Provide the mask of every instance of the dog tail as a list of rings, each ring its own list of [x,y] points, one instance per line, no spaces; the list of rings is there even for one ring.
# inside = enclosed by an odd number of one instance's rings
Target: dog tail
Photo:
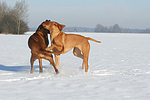
[[[101,41],[98,41],[89,37],[86,37],[86,39],[97,42],[97,43],[101,43]]]

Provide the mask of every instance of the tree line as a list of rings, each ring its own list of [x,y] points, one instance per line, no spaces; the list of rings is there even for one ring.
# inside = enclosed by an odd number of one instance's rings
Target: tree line
[[[114,26],[106,27],[102,26],[104,25],[98,24],[97,23],[95,30],[95,32],[107,32],[120,33],[121,31],[121,29],[118,24],[115,24]]]
[[[100,24],[97,24],[95,28],[95,32],[99,32],[110,33],[150,33],[150,28],[142,29],[133,29],[123,28],[121,27],[117,24],[116,24],[112,26],[107,27],[106,25],[106,27]]]
[[[28,23],[28,16],[27,11],[28,13],[28,7],[25,2],[25,0],[23,0],[19,2],[17,1],[12,9],[10,6],[9,8],[5,1],[3,1],[1,2],[0,0],[0,33],[4,33],[6,34],[10,33],[15,34],[23,34],[23,33],[28,31],[29,30]]]

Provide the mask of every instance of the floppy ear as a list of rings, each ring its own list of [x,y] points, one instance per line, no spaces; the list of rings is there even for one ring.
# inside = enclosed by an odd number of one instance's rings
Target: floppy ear
[[[45,22],[50,22],[50,20],[46,20]]]
[[[37,31],[40,31],[43,27],[41,24],[37,29]]]
[[[45,34],[48,34],[46,33],[50,34],[50,31],[44,28],[43,25],[39,25],[39,26],[36,31],[39,31]]]

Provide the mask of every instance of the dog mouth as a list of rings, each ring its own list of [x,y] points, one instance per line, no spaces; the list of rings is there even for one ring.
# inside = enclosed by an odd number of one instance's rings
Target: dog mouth
[[[51,34],[51,31],[49,31],[49,34]]]
[[[50,33],[52,32],[46,29],[48,32],[48,34],[52,34]]]

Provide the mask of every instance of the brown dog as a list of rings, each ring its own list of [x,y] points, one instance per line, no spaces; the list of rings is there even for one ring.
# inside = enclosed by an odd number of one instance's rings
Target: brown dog
[[[46,53],[46,50],[45,50],[49,44],[48,37],[49,30],[45,29],[42,25],[43,24],[41,24],[33,35],[30,36],[28,41],[28,45],[31,50],[31,56],[30,60],[31,66],[31,72],[32,74],[34,70],[33,69],[33,65],[35,60],[38,59],[39,59],[39,70],[40,68],[39,72],[43,72],[42,62],[42,58],[47,60],[52,64],[54,68],[56,73],[59,73],[57,67],[56,69],[55,63],[54,63],[52,54],[50,54]],[[46,22],[48,22],[51,20],[46,20]]]
[[[56,22],[45,21],[42,25],[47,29],[50,31],[51,46],[46,49],[47,50],[52,50],[54,51],[50,53],[56,54],[55,55],[55,59],[57,68],[59,65],[59,60],[60,54],[63,54],[69,51],[73,48],[74,48],[73,53],[76,56],[83,59],[82,69],[84,69],[85,66],[85,72],[89,71],[88,70],[88,60],[90,48],[90,44],[89,44],[88,40],[91,40],[96,42],[101,43],[101,42],[88,37],[80,36],[82,35],[70,34],[66,34],[62,32],[62,30],[65,26],[66,25],[62,25]]]

